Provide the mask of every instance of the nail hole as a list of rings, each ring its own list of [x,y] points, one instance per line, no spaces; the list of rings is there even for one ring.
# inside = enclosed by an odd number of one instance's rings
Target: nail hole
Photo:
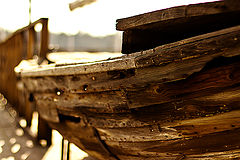
[[[83,85],[83,90],[86,91],[87,91],[88,85]]]

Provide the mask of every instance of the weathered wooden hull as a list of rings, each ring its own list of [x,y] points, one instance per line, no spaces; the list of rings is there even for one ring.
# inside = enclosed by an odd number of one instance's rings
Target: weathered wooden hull
[[[240,26],[234,27],[199,36],[130,55],[126,55],[117,59],[90,64],[58,66],[51,68],[42,68],[31,71],[21,71],[22,80],[30,93],[34,95],[40,115],[54,128],[61,132],[64,137],[98,159],[208,159],[227,159],[240,158],[240,102],[240,32]]]
[[[240,159],[240,40],[240,25],[208,33],[171,43],[158,46],[151,49],[100,62],[65,65],[53,65],[43,66],[30,70],[24,69],[19,73],[29,93],[33,95],[40,115],[43,119],[47,120],[51,127],[56,129],[66,138],[91,155],[99,159],[165,159],[173,160],[192,159],[223,159]],[[204,6],[213,13],[221,11],[222,2],[217,2],[212,9],[212,4]],[[190,13],[195,15],[194,6]]]

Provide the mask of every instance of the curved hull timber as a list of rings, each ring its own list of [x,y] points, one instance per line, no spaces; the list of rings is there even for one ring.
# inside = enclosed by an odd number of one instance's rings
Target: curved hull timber
[[[23,70],[19,73],[28,91],[34,95],[38,110],[42,118],[48,121],[51,127],[56,129],[67,139],[91,155],[99,159],[137,159],[167,159],[171,160],[192,159],[236,159],[240,158],[240,59],[240,26],[233,27],[167,44],[148,50],[127,55],[117,58],[94,63],[51,66],[43,66],[34,70]]]

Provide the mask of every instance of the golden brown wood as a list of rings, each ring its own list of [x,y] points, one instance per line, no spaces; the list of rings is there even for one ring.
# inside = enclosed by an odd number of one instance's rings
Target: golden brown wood
[[[123,36],[122,53],[127,54],[153,48],[157,46],[178,41],[184,39],[195,36],[201,34],[207,33],[226,28],[240,24],[240,22],[234,19],[240,15],[240,8],[235,6],[236,7],[228,7],[233,5],[227,5],[222,1],[220,2],[215,2],[198,4],[176,7],[165,9],[131,17],[117,20],[117,29],[124,31]]]
[[[36,36],[36,30],[35,32],[34,27],[33,27],[29,29],[28,34],[28,46],[27,55],[26,59],[31,59],[33,57],[34,53],[34,49],[35,45],[34,47]]]
[[[31,70],[23,70],[20,74],[27,89],[32,92],[37,102],[41,117],[49,122],[52,127],[60,131],[64,137],[98,159],[165,159],[169,160],[196,159],[206,159],[210,160],[240,158],[240,124],[240,105],[239,101],[240,95],[240,25],[224,29],[222,25],[219,30],[185,39],[176,42],[153,47],[151,49],[112,59],[97,62],[66,65],[49,65]],[[203,15],[198,21],[207,17],[203,11],[212,16],[218,14],[218,20],[228,12],[233,16],[236,10],[227,8],[222,1],[205,4],[186,6],[171,9],[167,11],[176,11],[178,16],[192,15],[192,20],[197,17]],[[147,22],[139,21],[138,30],[149,27],[140,24]],[[170,13],[166,18],[175,18]],[[155,23],[150,29],[152,29],[160,24]],[[182,15],[183,11],[188,11]]]
[[[46,57],[47,52],[49,51],[48,49],[49,39],[48,24],[48,19],[42,19],[42,27],[41,38],[40,53],[40,58],[45,59]]]
[[[190,5],[175,7],[170,8],[151,12],[138,15],[126,18],[120,19],[117,20],[116,30],[117,29],[118,30],[125,31],[129,29],[136,28],[140,29],[139,28],[143,27],[143,25],[153,24],[154,23],[166,21],[173,19],[176,20],[176,19],[193,17],[196,16],[200,16],[204,17],[205,15],[209,15],[220,14],[235,11],[240,9],[238,8],[231,8],[226,7],[223,1],[219,1],[221,2],[214,2],[198,4],[194,4]],[[226,0],[226,2],[230,2],[232,0]],[[232,5],[228,5],[228,6],[232,6],[235,4],[230,4]],[[161,24],[164,25],[166,24]]]
[[[57,67],[49,71],[57,75],[49,76],[43,76],[44,70],[29,71],[32,75],[23,76],[23,81],[34,94],[43,118],[49,121],[52,127],[56,128],[69,140],[92,155],[100,159],[106,159],[110,153],[101,153],[103,149],[92,151],[100,146],[99,142],[104,141],[113,155],[121,159],[156,159],[160,158],[169,159],[195,159],[199,158],[212,159],[227,159],[231,157],[239,157],[239,120],[240,76],[238,71],[240,66],[239,47],[239,27],[234,27],[229,29],[223,30],[155,48],[146,54],[140,53],[125,57],[133,58],[136,63],[135,68],[103,72],[81,73],[72,76],[70,69],[69,75],[58,75],[63,67]],[[89,127],[97,130],[100,136],[100,141],[96,141],[96,136],[86,138],[81,134]],[[184,73],[187,75],[177,76]],[[36,76],[39,72],[40,77]],[[112,62],[112,66],[116,65]]]

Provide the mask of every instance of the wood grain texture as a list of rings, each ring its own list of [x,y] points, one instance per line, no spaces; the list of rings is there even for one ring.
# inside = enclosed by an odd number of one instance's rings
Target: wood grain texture
[[[141,26],[158,22],[161,22],[173,19],[186,18],[197,16],[201,16],[203,17],[206,15],[220,14],[234,11],[239,10],[239,8],[227,7],[226,7],[223,1],[219,2],[214,2],[198,4],[189,5],[170,8],[151,12],[131,17],[120,19],[117,20],[117,22],[116,29],[119,30],[124,31],[133,28],[137,28]],[[234,6],[230,4],[231,5],[226,5],[229,6]]]
[[[60,131],[68,140],[98,159],[162,159],[171,160],[194,159],[206,159],[210,160],[223,159],[240,159],[240,102],[240,26],[225,29],[193,37],[176,42],[155,47],[148,50],[105,61],[94,63],[42,67],[32,71],[25,70],[21,73],[23,81],[26,87],[34,96],[41,116],[54,128]],[[210,3],[210,12],[216,13],[211,7],[212,4],[222,4],[222,2]],[[200,13],[192,8],[191,15],[197,15]]]
[[[77,133],[83,132],[88,127],[96,128],[99,133],[101,140],[105,142],[109,148],[112,154],[116,155],[119,159],[156,159],[160,158],[169,159],[183,158],[186,159],[196,159],[200,158],[211,159],[229,159],[229,157],[234,157],[238,158],[239,147],[240,109],[239,100],[240,82],[238,72],[240,64],[240,60],[239,56],[227,57],[223,57],[217,58],[210,62],[200,71],[191,75],[185,79],[171,82],[157,84],[153,83],[143,87],[138,91],[138,87],[125,90],[128,102],[124,104],[125,108],[121,110],[115,110],[109,107],[119,104],[120,107],[122,100],[116,97],[123,95],[112,91],[99,92],[79,93],[60,92],[60,94],[55,93],[35,93],[36,100],[48,107],[55,103],[59,121],[53,125],[68,139],[92,155],[100,159],[105,159],[109,156],[108,153],[98,154],[102,152],[92,148],[99,146],[99,143],[94,136],[87,138]],[[142,101],[142,106],[137,108],[130,105],[135,106]],[[51,108],[41,108],[49,112]],[[130,94],[137,98],[136,101]],[[80,101],[86,97],[85,101]],[[157,86],[161,88],[153,88]],[[160,93],[160,96],[155,95]],[[108,95],[112,93],[111,97]]]
[[[215,2],[207,3],[176,7],[152,12],[136,16],[118,20],[117,23],[117,29],[124,30],[123,34],[122,53],[129,54],[157,47],[157,46],[167,44],[198,35],[211,32],[222,29],[234,26],[240,24],[240,22],[235,20],[235,17],[238,17],[240,15],[240,11],[239,7],[227,7],[234,5],[227,5],[223,2]]]
[[[132,55],[127,55],[113,59],[92,63],[86,63],[71,65],[63,65],[59,66],[55,65],[40,66],[37,68],[22,69],[20,73],[21,77],[28,77],[51,76],[78,75],[79,74],[91,74],[95,73],[112,71],[123,70],[145,67],[150,66],[157,66],[166,65],[166,63],[172,63],[177,59],[180,61],[188,59],[192,59],[207,55],[210,55],[210,59],[205,61],[208,61],[218,56],[230,56],[237,55],[238,51],[240,35],[240,26],[236,26],[230,28],[217,31],[210,33],[197,36],[172,43],[156,47],[152,49],[141,52],[136,53]],[[144,61],[145,58],[148,61]],[[191,51],[194,50],[194,52]]]

